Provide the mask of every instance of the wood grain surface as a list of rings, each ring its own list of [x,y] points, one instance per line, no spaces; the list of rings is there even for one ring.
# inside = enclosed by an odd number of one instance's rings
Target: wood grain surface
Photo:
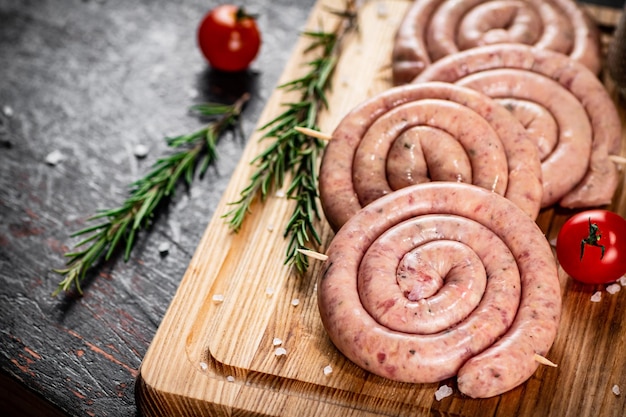
[[[305,277],[297,277],[283,262],[286,244],[281,231],[293,205],[278,193],[261,206],[257,204],[242,231],[234,236],[220,216],[228,210],[227,204],[235,200],[253,171],[249,162],[264,146],[258,130],[251,138],[152,343],[140,368],[137,391],[141,412],[148,416],[270,415],[293,416],[399,416],[432,415],[471,416],[626,416],[626,361],[623,353],[626,348],[626,329],[622,323],[626,306],[626,289],[613,295],[603,292],[601,303],[590,302],[591,295],[604,286],[583,286],[572,281],[561,271],[560,277],[564,303],[562,322],[556,341],[548,356],[558,367],[542,367],[523,385],[498,397],[476,400],[463,397],[456,389],[453,395],[440,401],[435,400],[434,393],[442,383],[455,387],[454,378],[435,384],[404,384],[377,377],[355,366],[336,350],[325,334],[318,314],[315,284],[320,265],[315,263]],[[390,51],[395,30],[407,6],[406,1],[367,2],[360,13],[361,33],[349,41],[335,74],[328,112],[321,117],[321,129],[330,132],[346,112],[365,99],[390,87]],[[537,221],[551,240],[572,212],[559,209],[545,209]],[[306,39],[298,42],[280,80],[288,81],[301,73],[306,59]],[[281,111],[281,105],[295,98],[282,90],[276,90],[266,105],[258,125],[262,125]],[[329,30],[335,22],[324,7],[334,2],[319,0],[309,17],[308,28],[315,28],[321,23]],[[594,17],[606,25],[614,24],[619,16],[617,11],[587,6]],[[626,200],[622,178],[611,209],[626,216]],[[329,227],[322,221],[323,250],[333,236]],[[287,354],[277,356],[274,338],[279,338]],[[626,121],[624,102],[615,95],[622,117]],[[624,394],[616,395],[610,389],[616,384]],[[215,301],[213,296],[224,296],[223,302]],[[323,371],[328,365],[333,369],[329,375]],[[610,80],[603,76],[610,91]]]

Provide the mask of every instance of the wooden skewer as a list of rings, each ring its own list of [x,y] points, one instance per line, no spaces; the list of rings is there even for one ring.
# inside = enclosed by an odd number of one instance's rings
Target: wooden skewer
[[[535,353],[534,356],[535,361],[539,362],[541,364],[553,367],[558,367],[558,365],[552,362],[546,358],[540,355]]]
[[[294,130],[298,131],[300,133],[304,134],[308,136],[314,137],[321,140],[328,141],[332,139],[332,136],[312,129],[301,127],[297,126],[299,127],[294,127]]]
[[[626,157],[625,157],[618,155],[609,155],[609,159],[616,163],[626,165]]]
[[[298,248],[297,251],[309,257],[324,261],[328,258],[328,256],[324,254],[311,250]]]

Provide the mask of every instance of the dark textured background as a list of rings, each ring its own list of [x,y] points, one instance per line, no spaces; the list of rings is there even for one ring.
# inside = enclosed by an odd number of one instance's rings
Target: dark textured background
[[[156,159],[167,151],[163,137],[191,132],[203,124],[187,111],[192,104],[209,100],[232,101],[244,91],[253,93],[242,120],[245,133],[250,134],[290,55],[315,0],[247,0],[242,2],[258,19],[264,37],[262,51],[247,74],[227,75],[211,72],[196,47],[195,30],[202,15],[219,1],[113,0],[0,0],[0,411],[7,415],[31,415],[135,416],[134,383],[142,359],[246,144],[226,137],[219,145],[220,162],[188,191],[180,187],[170,208],[161,214],[152,232],[141,235],[128,264],[117,258],[99,268],[97,276],[86,282],[84,298],[51,297],[59,279],[50,269],[64,266],[63,254],[78,242],[68,235],[84,226],[88,217],[101,209],[116,207],[126,198],[129,184],[147,172]],[[59,150],[66,158],[57,166],[46,165],[46,155]],[[132,150],[141,143],[150,149],[145,159],[136,159]],[[170,254],[161,257],[157,248],[162,241],[170,243]]]
[[[315,1],[311,0],[244,0],[248,11],[259,15],[258,22],[263,35],[263,49],[249,72],[233,76],[211,72],[196,47],[196,27],[204,13],[220,2],[216,0],[192,1],[63,0],[51,1],[0,0],[0,329],[1,411],[32,404],[31,398],[15,396],[16,385],[24,385],[69,415],[135,416],[134,381],[140,363],[246,144],[228,137],[219,144],[219,163],[189,189],[179,188],[172,204],[159,218],[152,232],[141,235],[128,264],[118,258],[102,267],[96,277],[86,284],[84,298],[50,297],[60,278],[49,270],[64,265],[63,253],[78,241],[67,236],[86,225],[86,219],[100,209],[117,207],[126,198],[129,184],[144,174],[159,156],[168,151],[163,137],[191,132],[202,126],[202,121],[188,113],[189,105],[208,100],[231,101],[247,90],[253,94],[243,118],[244,132],[251,132],[285,65]],[[67,158],[57,166],[46,165],[45,158],[52,151],[61,151]],[[150,154],[139,161],[132,152],[137,144],[147,145]],[[170,244],[170,253],[163,258],[156,249],[162,241]]]

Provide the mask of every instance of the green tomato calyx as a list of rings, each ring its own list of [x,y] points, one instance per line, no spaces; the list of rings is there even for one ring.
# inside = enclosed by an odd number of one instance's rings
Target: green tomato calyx
[[[605,246],[600,244],[601,235],[597,224],[591,222],[591,218],[589,218],[589,234],[586,238],[581,240],[581,245],[580,258],[581,262],[583,257],[585,246],[587,245],[599,247],[601,248],[601,255],[600,259],[604,259],[603,258],[605,251]]]

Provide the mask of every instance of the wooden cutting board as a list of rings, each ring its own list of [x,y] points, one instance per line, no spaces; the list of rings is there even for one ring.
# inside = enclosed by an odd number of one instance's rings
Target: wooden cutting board
[[[221,216],[247,183],[252,171],[249,161],[265,146],[255,131],[208,227],[142,364],[137,384],[137,398],[141,412],[148,416],[210,416],[233,415],[308,416],[445,415],[462,416],[565,415],[626,416],[626,328],[622,323],[626,308],[626,288],[614,295],[603,292],[601,303],[590,302],[591,294],[605,287],[581,286],[561,275],[564,304],[562,322],[557,339],[548,357],[559,364],[558,368],[540,367],[533,377],[520,387],[495,398],[479,400],[465,398],[456,389],[452,396],[437,402],[433,394],[444,383],[455,388],[454,379],[435,384],[403,384],[377,377],[355,366],[336,350],[325,334],[318,314],[315,283],[320,264],[315,262],[305,277],[299,277],[283,264],[286,245],[281,233],[293,206],[284,197],[272,196],[264,205],[256,205],[240,233],[232,234]],[[360,12],[361,35],[350,39],[338,66],[329,98],[331,113],[324,113],[320,122],[322,131],[331,132],[342,116],[363,100],[390,87],[390,54],[393,36],[409,2],[391,1],[369,1]],[[300,39],[279,82],[292,80],[305,69],[307,39]],[[268,102],[258,123],[259,127],[281,112],[283,103],[296,99],[278,88]],[[316,30],[320,21],[328,31],[335,23],[323,5],[337,5],[330,0],[320,0],[312,10],[307,27]],[[551,240],[568,214],[545,209],[537,221]],[[613,25],[619,17],[619,11],[589,6],[591,13],[604,24]],[[626,216],[626,195],[620,185],[612,209]],[[332,237],[331,229],[322,221],[323,251]],[[611,390],[614,385],[620,386],[624,394],[616,395]],[[276,356],[276,347],[284,348],[287,354]],[[215,301],[215,296],[223,296],[223,302]],[[275,337],[282,341],[279,346],[274,343]],[[622,119],[626,120],[622,101]]]

